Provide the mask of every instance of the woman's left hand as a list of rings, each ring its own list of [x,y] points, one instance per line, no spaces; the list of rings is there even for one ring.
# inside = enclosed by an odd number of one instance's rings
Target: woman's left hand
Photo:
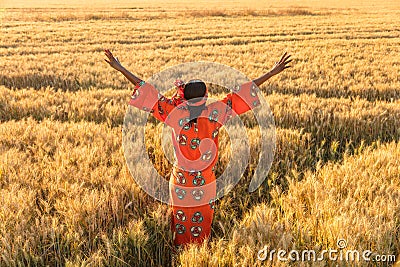
[[[288,60],[291,55],[287,55],[287,52],[285,52],[283,56],[281,58],[279,62],[275,62],[275,64],[271,70],[270,71],[271,75],[275,75],[280,73],[281,72],[285,69],[290,67],[292,66],[286,65],[292,61],[291,59],[289,60]]]
[[[109,49],[105,49],[104,51],[106,56],[107,56],[108,60],[104,59],[110,66],[119,71],[121,71],[123,68],[117,57],[114,57],[114,56]]]

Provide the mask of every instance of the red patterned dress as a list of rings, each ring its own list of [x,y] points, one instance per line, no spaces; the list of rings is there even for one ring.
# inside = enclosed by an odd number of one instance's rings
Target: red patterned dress
[[[179,245],[190,243],[200,243],[210,236],[216,193],[216,178],[214,172],[214,167],[218,158],[218,133],[221,126],[230,118],[236,115],[241,114],[260,104],[256,91],[256,87],[253,82],[248,82],[237,88],[223,99],[207,105],[195,122],[189,122],[189,112],[188,103],[184,98],[184,83],[178,80],[175,84],[177,88],[176,94],[170,99],[163,96],[149,83],[141,82],[135,89],[128,104],[149,112],[156,118],[172,128],[173,144],[176,161],[172,170],[169,184],[170,190],[170,206],[172,210],[172,216],[171,229],[174,233],[174,244]],[[206,101],[207,93],[202,100]]]

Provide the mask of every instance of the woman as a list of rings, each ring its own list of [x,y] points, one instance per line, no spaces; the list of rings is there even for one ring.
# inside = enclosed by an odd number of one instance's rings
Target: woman
[[[200,243],[210,236],[214,209],[214,201],[216,194],[216,178],[214,172],[214,167],[218,158],[218,132],[225,122],[234,116],[241,114],[260,104],[254,85],[259,86],[271,77],[281,72],[288,67],[290,55],[284,54],[269,72],[250,82],[244,83],[241,87],[234,90],[223,99],[206,105],[208,93],[206,84],[200,80],[192,80],[186,83],[177,79],[175,83],[177,90],[174,96],[169,99],[159,94],[157,90],[150,84],[145,82],[124,68],[109,50],[104,50],[108,60],[104,59],[109,65],[120,72],[131,82],[136,86],[128,104],[149,112],[156,118],[172,128],[173,136],[173,145],[176,158],[176,162],[171,173],[170,186],[170,201],[172,212],[171,229],[174,233],[174,244],[181,245],[192,243]]]

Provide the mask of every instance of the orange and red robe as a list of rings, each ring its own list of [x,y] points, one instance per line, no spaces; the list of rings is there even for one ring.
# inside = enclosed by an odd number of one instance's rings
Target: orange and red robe
[[[190,243],[200,243],[210,236],[216,193],[216,178],[214,172],[214,167],[218,158],[218,136],[219,130],[225,122],[234,116],[241,114],[260,104],[255,84],[250,81],[235,89],[223,99],[207,105],[195,122],[189,122],[189,110],[188,103],[184,98],[184,87],[182,81],[176,81],[177,93],[170,99],[163,96],[150,84],[142,81],[133,91],[129,104],[151,113],[156,118],[172,128],[173,144],[176,161],[172,170],[169,184],[170,190],[170,206],[172,210],[172,216],[171,229],[174,233],[174,244],[179,245]]]

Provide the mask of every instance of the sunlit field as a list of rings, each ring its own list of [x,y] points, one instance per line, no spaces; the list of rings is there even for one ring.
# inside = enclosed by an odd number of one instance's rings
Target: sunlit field
[[[338,239],[347,241],[345,250],[372,251],[373,255],[394,255],[397,261],[400,256],[400,3],[396,1],[262,1],[215,2],[159,1],[45,1],[3,0],[0,4],[0,156],[0,266],[390,266],[394,260],[379,262],[329,260],[328,256],[319,261],[281,261],[274,255],[273,259],[259,260],[259,249],[315,250],[317,254],[329,249],[338,249]],[[103,51],[109,48],[126,68],[146,80],[161,70],[184,62],[199,61],[217,62],[237,69],[252,79],[268,71],[286,50],[293,56],[292,66],[260,87],[274,115],[276,130],[276,149],[272,167],[265,182],[252,194],[247,190],[257,162],[260,144],[259,131],[252,113],[241,115],[250,137],[251,159],[244,176],[232,191],[217,202],[211,240],[206,244],[173,251],[167,205],[156,201],[139,188],[129,172],[122,149],[122,130],[126,109],[133,87],[123,76],[108,66]],[[168,177],[171,165],[164,156],[159,135],[163,126],[149,120],[146,140],[149,156],[160,174]],[[231,156],[227,132],[222,130],[217,176],[222,173]],[[211,97],[222,98],[227,91],[211,90]]]

